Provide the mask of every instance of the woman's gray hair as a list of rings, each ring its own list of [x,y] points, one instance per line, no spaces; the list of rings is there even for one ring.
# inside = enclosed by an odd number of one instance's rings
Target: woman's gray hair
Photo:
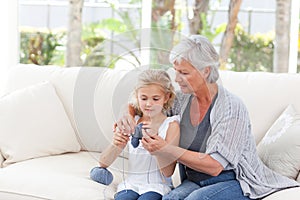
[[[182,59],[183,59],[191,63],[196,69],[202,70],[206,67],[210,67],[210,73],[206,81],[210,83],[214,83],[219,79],[219,74],[218,69],[220,64],[219,61],[219,56],[212,44],[207,38],[201,35],[191,35],[189,38],[183,39],[180,43],[173,47],[170,54],[169,60],[172,64],[176,62],[180,63]]]

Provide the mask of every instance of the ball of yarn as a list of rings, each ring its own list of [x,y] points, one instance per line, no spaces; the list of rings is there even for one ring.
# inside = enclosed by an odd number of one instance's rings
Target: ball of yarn
[[[132,136],[131,143],[134,148],[136,148],[139,144],[139,138],[133,137]]]
[[[90,172],[90,178],[95,181],[102,184],[107,185],[109,185],[113,180],[113,176],[111,172],[105,168],[99,167],[94,167]]]
[[[135,128],[134,133],[132,136],[131,141],[132,146],[135,148],[138,146],[140,141],[139,140],[143,137],[142,130],[143,123],[139,123]]]

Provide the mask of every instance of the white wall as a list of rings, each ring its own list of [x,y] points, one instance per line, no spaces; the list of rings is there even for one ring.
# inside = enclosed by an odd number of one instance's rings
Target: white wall
[[[18,0],[11,0],[7,1],[1,1],[0,12],[0,25],[1,29],[0,34],[0,42],[1,46],[0,51],[1,60],[0,69],[0,84],[2,85],[5,79],[5,75],[10,67],[17,64],[18,62],[18,48],[19,44],[18,39]],[[1,86],[0,89],[1,90]],[[1,91],[0,92],[1,95]]]

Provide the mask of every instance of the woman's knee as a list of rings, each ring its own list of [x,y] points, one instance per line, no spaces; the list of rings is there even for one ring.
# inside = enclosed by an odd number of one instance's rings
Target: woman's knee
[[[202,187],[194,191],[185,198],[185,200],[221,200],[219,199],[226,200],[238,199],[241,200],[249,200],[249,198],[243,195],[239,182],[235,180],[231,180],[231,181],[222,182]]]
[[[167,194],[163,196],[162,200],[181,200],[188,196],[191,192],[200,188],[198,185],[188,180],[185,180],[184,182],[177,187]]]

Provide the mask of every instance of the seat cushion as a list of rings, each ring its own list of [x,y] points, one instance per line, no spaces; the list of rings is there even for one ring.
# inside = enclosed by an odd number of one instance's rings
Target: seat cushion
[[[293,188],[282,190],[278,192],[274,193],[270,195],[265,198],[262,199],[265,200],[299,200],[300,188],[300,187],[295,187],[297,188]]]
[[[4,168],[0,168],[0,199],[28,199],[28,197],[32,197],[31,199],[39,199],[80,200],[86,199],[87,200],[112,199],[117,187],[117,184],[122,181],[123,173],[123,158],[118,158],[115,162],[109,169],[113,174],[114,178],[113,183],[108,186],[102,185],[94,181],[89,178],[89,173],[92,168],[99,165],[98,164],[99,153],[81,152],[77,153],[71,153],[47,157],[38,158],[24,161],[12,164]]]

